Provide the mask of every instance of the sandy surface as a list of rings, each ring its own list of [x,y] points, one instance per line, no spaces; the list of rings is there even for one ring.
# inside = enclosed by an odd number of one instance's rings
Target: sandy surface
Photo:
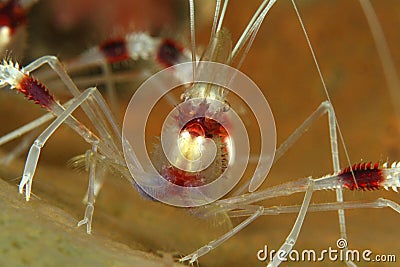
[[[86,266],[180,266],[173,263],[172,255],[157,255],[132,249],[125,245],[99,234],[89,235],[76,227],[77,220],[63,210],[52,205],[47,201],[35,199],[27,203],[21,195],[17,195],[16,188],[0,179],[0,241],[0,266],[69,266],[73,265]]]
[[[155,255],[159,250],[171,254],[184,255],[205,244],[225,231],[226,224],[215,226],[192,216],[187,211],[143,200],[124,180],[110,175],[97,201],[92,236],[86,236],[83,229],[74,227],[84,214],[84,205],[80,202],[86,190],[87,174],[77,172],[65,166],[66,161],[74,156],[85,152],[89,147],[67,128],[63,126],[44,148],[32,190],[37,197],[27,204],[17,193],[15,178],[21,176],[24,156],[9,167],[1,167],[1,176],[9,184],[1,183],[1,234],[0,244],[2,260],[24,264],[23,259],[31,263],[35,259],[30,253],[38,250],[44,262],[47,255],[62,266],[74,264],[78,266],[117,266],[121,265],[140,266],[135,260],[163,263],[167,260],[132,251],[141,250]],[[399,128],[376,49],[364,16],[357,1],[310,1],[299,1],[300,9],[327,83],[351,162],[400,160],[400,148],[398,144]],[[241,70],[252,78],[263,91],[270,104],[275,117],[279,144],[326,98],[293,9],[288,1],[279,1],[266,19]],[[233,238],[200,260],[200,266],[266,266],[256,258],[257,251],[266,245],[273,250],[279,248],[290,230],[296,215],[283,215],[260,218]],[[325,118],[316,123],[292,149],[273,167],[264,187],[308,176],[318,177],[332,172],[327,122]],[[375,254],[395,254],[400,261],[399,214],[387,209],[346,211],[349,247],[361,250],[370,249]],[[321,250],[335,247],[339,236],[336,212],[307,214],[296,248]],[[43,113],[39,108],[12,94],[0,92],[1,135]],[[400,4],[397,0],[372,1],[386,35],[397,70],[400,70],[400,55],[398,45],[400,38]],[[234,38],[238,37],[256,4],[244,7],[243,2],[232,1],[226,22]],[[399,195],[393,192],[345,192],[345,200],[372,200],[382,196],[399,202]],[[66,46],[38,49],[32,57],[48,53],[64,56],[63,50],[76,55],[79,51],[66,40]],[[264,206],[300,204],[303,196],[296,195],[292,197],[263,202]],[[312,202],[334,202],[334,192],[315,193]],[[209,30],[206,23],[198,31],[198,43],[207,43]],[[343,261],[313,263],[313,266],[344,266]],[[83,47],[95,43],[93,35],[76,45]],[[290,262],[282,266],[311,266],[309,262]],[[121,111],[130,95],[122,94]],[[347,165],[342,147],[340,153],[342,166]],[[81,263],[80,258],[83,254],[93,262]],[[376,266],[376,263],[361,262],[358,266]],[[183,32],[175,38],[189,40]],[[385,263],[378,266],[397,266],[397,263]],[[4,147],[4,151],[11,149],[16,143]],[[33,25],[31,30],[37,31],[41,27]],[[16,253],[28,253],[22,258]],[[38,5],[36,11],[46,7]],[[102,255],[105,261],[99,264]],[[233,224],[241,222],[235,218]]]

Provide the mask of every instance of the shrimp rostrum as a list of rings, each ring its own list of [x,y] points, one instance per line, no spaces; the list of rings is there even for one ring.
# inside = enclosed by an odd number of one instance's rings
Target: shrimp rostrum
[[[153,200],[180,207],[190,207],[194,214],[202,218],[207,218],[223,213],[231,217],[246,217],[243,221],[223,235],[181,259],[193,263],[233,236],[260,216],[288,213],[296,213],[297,217],[289,234],[277,253],[270,261],[269,266],[278,266],[290,252],[295,244],[308,211],[338,211],[341,237],[347,239],[344,209],[361,208],[377,208],[388,207],[400,213],[400,205],[390,200],[382,198],[372,201],[346,202],[343,198],[342,189],[358,190],[391,189],[396,192],[400,186],[400,164],[361,163],[342,169],[339,165],[339,159],[336,115],[328,94],[326,99],[275,151],[276,139],[274,119],[266,99],[249,78],[238,70],[250,48],[263,21],[275,2],[266,0],[262,2],[234,46],[228,32],[222,25],[228,1],[224,2],[217,0],[210,42],[198,61],[196,50],[194,20],[194,1],[190,1],[192,56],[191,60],[178,49],[159,55],[170,67],[150,77],[134,94],[126,112],[122,132],[117,125],[104,99],[95,87],[80,91],[69,76],[58,59],[53,56],[44,56],[23,67],[11,61],[4,61],[0,66],[0,85],[21,92],[30,100],[48,110],[49,114],[30,123],[1,138],[0,144],[17,137],[51,120],[48,126],[34,141],[29,152],[18,191],[29,200],[31,193],[33,179],[42,147],[60,125],[66,124],[92,146],[84,156],[89,170],[89,180],[86,211],[84,217],[77,225],[85,225],[90,234],[94,207],[94,201],[99,189],[99,183],[109,168],[119,171],[141,194]],[[313,123],[324,115],[328,117],[329,132],[333,167],[333,174],[317,178],[305,178],[263,189],[259,189],[272,165],[283,155]],[[235,111],[235,105],[229,101],[228,94],[232,91],[244,100],[253,112],[260,129],[261,148],[256,161],[256,168],[250,179],[237,186],[249,161],[254,161],[251,154],[242,111]],[[144,133],[146,122],[153,106],[165,95],[177,87],[181,88],[180,102],[167,98],[174,110],[165,113],[166,117],[158,141],[151,153],[147,153]],[[62,105],[46,86],[30,74],[44,65],[48,64],[74,97]],[[257,203],[263,200],[287,196],[296,193],[304,193],[303,204],[296,206],[265,207]],[[327,190],[336,190],[336,202],[311,204],[311,198],[314,191]],[[73,113],[80,106],[92,123],[93,128],[86,127]],[[348,259],[347,265],[356,265]],[[299,13],[293,0],[294,10]],[[299,20],[303,27],[300,15]]]

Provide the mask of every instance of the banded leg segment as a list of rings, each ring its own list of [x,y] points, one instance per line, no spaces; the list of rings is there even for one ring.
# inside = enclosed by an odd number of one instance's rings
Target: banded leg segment
[[[98,148],[99,152],[113,159],[115,165],[124,165],[124,159],[122,153],[121,135],[120,130],[115,121],[107,105],[99,92],[96,89],[87,100],[83,102],[81,106],[85,113],[93,124],[97,131],[99,141]],[[80,95],[80,92],[69,76],[65,71],[62,65],[56,57],[52,56],[45,56],[36,60],[24,68],[28,72],[36,70],[46,64],[57,74],[70,92],[76,97]],[[132,183],[132,178],[127,172],[122,170],[122,172],[127,179]],[[84,137],[84,133],[79,133],[80,135]]]
[[[97,153],[98,146],[101,141],[81,124],[71,116],[72,112],[75,110],[92,96],[97,90],[97,89],[93,87],[86,90],[79,96],[75,99],[69,107],[63,110],[60,104],[59,109],[63,111],[58,114],[56,119],[42,132],[31,147],[27,158],[22,179],[19,186],[20,193],[23,193],[25,188],[25,192],[26,200],[28,201],[30,196],[32,184],[33,176],[35,172],[38,161],[40,155],[41,149],[50,137],[58,128],[61,124],[65,122],[80,133],[85,139],[87,141],[92,144],[92,153]],[[86,207],[84,219],[79,222],[78,226],[86,224],[87,226],[87,233],[91,234],[91,225],[94,208],[95,188],[96,160],[90,160],[89,172],[88,199],[87,207]]]
[[[44,145],[53,133],[57,130],[59,126],[69,118],[71,122],[76,122],[76,124],[72,123],[69,125],[73,125],[73,128],[77,128],[85,134],[85,138],[88,142],[92,143],[99,140],[91,132],[86,129],[82,127],[83,126],[70,118],[73,111],[81,105],[97,88],[89,88],[83,93],[78,97],[75,100],[68,108],[62,111],[58,114],[56,119],[44,130],[34,142],[29,151],[24,170],[23,175],[19,187],[19,192],[22,194],[25,188],[25,196],[27,201],[29,200],[30,196],[33,177],[36,169],[41,150]],[[63,108],[60,104],[61,111]]]
[[[97,103],[93,104],[92,101],[88,101],[88,103],[83,103],[82,106],[83,109],[91,121],[96,122],[94,125],[98,131],[100,136],[108,136],[111,134],[115,135],[120,138],[121,136],[120,131],[114,120],[113,116],[99,93],[94,93],[93,96],[96,100]],[[61,80],[74,97],[78,97],[81,93],[72,80],[68,75],[65,70],[58,58],[53,56],[44,56],[34,61],[25,67],[24,70],[28,72],[31,72],[39,68],[45,64],[49,65],[52,70],[59,76]],[[112,131],[108,127],[106,121],[111,125]],[[104,120],[103,114],[106,118]],[[99,113],[103,113],[102,115]]]
[[[62,122],[66,123],[90,144],[97,140],[99,153],[106,155],[113,160],[113,164],[119,166],[124,164],[124,161],[121,150],[121,133],[115,122],[111,113],[97,89],[91,90],[90,94],[78,105],[72,105],[66,109],[72,111],[64,116],[65,108],[57,102],[44,85],[30,75],[29,73],[37,69],[43,65],[48,64],[60,78],[76,99],[72,101],[76,101],[82,98],[81,93],[64,70],[63,67],[56,57],[49,56],[45,56],[33,62],[24,68],[20,68],[19,65],[11,62],[4,62],[0,67],[0,86],[5,86],[9,85],[12,90],[14,88],[26,95],[26,97],[50,111],[53,115],[65,117],[64,119],[57,118],[42,134],[31,148],[20,188],[21,192],[27,184],[26,193],[26,198],[29,199],[31,183],[41,148],[49,137]],[[96,131],[96,135],[73,117],[69,114],[80,105],[85,113],[92,122]],[[44,120],[41,119],[30,124],[29,127],[24,127],[1,139],[4,143],[20,134],[32,129],[36,126],[43,123],[51,117],[47,116]],[[132,179],[129,175],[125,175],[128,179]]]

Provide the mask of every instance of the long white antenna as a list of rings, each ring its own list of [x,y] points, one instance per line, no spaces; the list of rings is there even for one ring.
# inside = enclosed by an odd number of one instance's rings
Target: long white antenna
[[[264,0],[260,5],[259,7],[246,27],[238,41],[235,46],[232,52],[232,58],[234,58],[237,54],[243,47],[255,30],[259,28],[264,18],[272,6],[275,4],[276,0]]]
[[[359,0],[361,6],[366,17],[376,46],[378,51],[380,60],[383,68],[384,74],[388,87],[391,98],[392,104],[398,121],[400,121],[400,109],[398,108],[400,97],[400,80],[398,75],[396,69],[392,56],[389,49],[388,44],[376,14],[369,0]]]
[[[313,48],[301,17],[294,0],[292,0],[292,3],[297,16],[301,26],[311,53],[319,76],[325,93],[327,99],[332,106],[333,109],[333,107],[329,93],[326,84],[325,79],[324,79],[317,59]],[[348,162],[348,166],[351,166],[351,163],[348,151],[346,147],[342,133],[337,120],[337,119],[335,115],[335,119],[340,139],[343,145],[344,150],[346,158]],[[341,168],[338,166],[334,166],[335,172],[336,171]],[[356,185],[357,185],[357,183],[353,173],[353,178]]]
[[[216,33],[217,23],[218,19],[221,6],[221,0],[217,0],[216,3],[214,15],[213,24],[211,32],[211,37],[209,38],[213,38],[213,37]]]
[[[240,68],[244,61],[244,60],[248,53],[260,28],[265,17],[268,13],[274,4],[275,4],[276,0],[271,0],[258,17],[249,30],[246,39],[243,44],[244,45],[248,38],[249,40],[240,60],[236,68]],[[241,51],[239,50],[243,47],[240,47],[238,51]],[[233,59],[234,55],[232,55]]]
[[[227,6],[229,1],[227,0],[225,0],[224,3],[219,20],[217,28],[217,32],[221,30],[224,17],[226,12]]]
[[[196,51],[195,32],[195,27],[194,0],[189,0],[190,18],[190,25],[191,43],[191,47],[193,74],[193,81],[195,80],[196,66]]]
[[[300,15],[294,0],[292,0],[292,3],[297,16],[303,31],[306,39],[316,67],[321,81],[328,101],[331,105],[333,116],[330,116],[330,125],[336,125],[335,129],[330,128],[331,134],[336,134],[336,127],[339,134],[340,139],[342,143],[346,158],[349,166],[351,165],[350,159],[347,148],[345,144],[343,136],[337,120],[327,87],[317,60],[314,50],[312,46],[303,22]],[[344,209],[338,209],[339,222],[340,232],[342,238],[347,239]],[[332,153],[334,168],[335,173],[339,172],[340,169],[338,156],[337,143],[331,143]],[[336,197],[338,202],[343,202],[343,193],[341,187],[336,190]],[[359,188],[353,171],[351,167],[350,166],[350,169],[356,188]],[[356,266],[353,262],[349,261],[345,261],[348,266]]]

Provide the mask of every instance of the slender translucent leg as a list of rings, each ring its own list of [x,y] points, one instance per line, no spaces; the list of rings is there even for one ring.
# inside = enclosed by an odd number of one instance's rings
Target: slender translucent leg
[[[254,210],[252,215],[241,223],[225,234],[219,238],[210,242],[206,245],[200,248],[194,252],[180,259],[180,262],[189,261],[190,264],[194,263],[200,257],[206,254],[212,250],[220,245],[252,222],[262,214],[263,207],[255,207],[255,212]]]
[[[93,185],[93,189],[94,201],[98,195],[104,183],[105,179],[106,166],[102,165],[100,166],[96,166],[96,178],[94,181]],[[92,166],[91,160],[97,160],[93,156],[95,152],[92,151],[94,150],[88,150],[85,157],[86,161],[87,161],[86,166],[89,166],[89,172],[90,170],[90,166]],[[88,186],[88,189],[84,197],[82,202],[85,204],[89,203],[90,196],[92,188]],[[97,153],[97,149],[96,147],[96,151]]]
[[[54,118],[54,114],[50,113],[46,113],[46,114],[39,118],[5,135],[1,137],[0,138],[0,146],[17,138],[33,130]]]
[[[333,163],[334,171],[336,174],[340,172],[340,166],[338,149],[338,145],[336,131],[336,119],[335,115],[334,110],[330,104],[330,108],[328,110],[329,127],[331,146],[332,161]],[[338,209],[339,224],[340,230],[340,234],[342,239],[347,240],[347,234],[346,227],[344,209]],[[338,203],[344,203],[342,187],[336,187],[336,197]],[[357,266],[350,260],[346,259],[347,266]],[[347,247],[343,249],[346,251],[349,249]]]
[[[70,116],[72,112],[84,102],[92,94],[96,91],[96,88],[89,88],[76,98],[74,102],[66,109],[62,113],[58,115],[56,119],[44,130],[34,142],[29,151],[24,170],[21,182],[20,181],[19,190],[22,194],[25,187],[25,191],[26,199],[28,201],[30,197],[31,188],[32,184],[32,180],[35,172],[41,149],[49,138],[64,121]],[[97,139],[86,139],[91,143]]]
[[[132,82],[132,80],[143,80],[151,75],[144,71],[132,70],[127,71],[122,71],[117,73],[113,73],[111,77],[105,77],[103,74],[95,75],[88,77],[74,77],[73,82],[79,87],[86,88],[91,86],[94,84],[100,84],[109,82],[114,83],[125,83]],[[53,92],[57,92],[57,88],[60,88],[60,85],[63,85],[62,81],[55,79],[57,80],[46,81],[46,85],[50,88],[54,88]]]
[[[91,226],[94,209],[95,193],[95,186],[96,164],[96,159],[92,160],[90,159],[89,175],[88,192],[88,199],[84,217],[84,219],[79,222],[78,223],[78,227],[82,226],[82,225],[86,224],[87,228],[87,233],[90,234],[91,232]],[[87,157],[91,158],[92,153],[97,153],[97,149],[98,143],[94,142],[92,146],[92,149],[87,152]]]
[[[300,127],[296,129],[294,133],[281,145],[276,154],[275,161],[279,159],[297,140],[311,125],[316,119],[320,117],[328,111],[329,128],[331,147],[331,151],[333,164],[335,173],[339,173],[340,169],[337,138],[336,131],[336,120],[333,108],[329,102],[325,100],[319,107],[311,116],[306,119]],[[347,236],[346,231],[345,221],[344,210],[340,209],[338,210],[341,238],[346,239]],[[343,195],[341,187],[337,187],[336,192],[337,202],[343,202]],[[350,266],[354,266],[352,262],[346,262]],[[257,193],[253,196],[257,196]]]
[[[330,105],[328,101],[323,101],[319,106],[293,133],[282,143],[276,151],[274,158],[274,163],[278,161],[282,157],[297,141],[311,126],[314,122],[327,113],[330,108]],[[244,193],[248,187],[251,179],[249,179],[239,188],[232,194],[234,196],[239,195]]]
[[[336,211],[340,209],[362,209],[385,208],[390,208],[396,212],[400,214],[400,205],[394,201],[383,198],[378,198],[377,200],[371,201],[347,202],[334,202],[328,203],[310,204],[308,208],[308,212],[317,212]],[[301,206],[297,205],[291,206],[279,206],[265,207],[263,210],[262,215],[275,215],[297,213],[300,211]],[[250,216],[253,212],[252,205],[237,205],[235,204],[228,208],[228,213],[229,217],[246,217]]]
[[[114,165],[120,165],[122,160],[119,150],[115,150],[116,145],[115,138],[113,138],[111,133],[104,137],[100,139],[96,136],[82,124],[78,121],[71,115],[65,115],[64,107],[58,104],[53,107],[52,111],[59,116],[66,116],[63,122],[57,122],[58,118],[46,129],[44,133],[50,129],[52,130],[54,129],[53,125],[56,123],[64,122],[79,134],[79,135],[85,139],[85,141],[91,144],[95,141],[99,141],[99,149],[101,148],[102,152],[112,158]],[[26,165],[25,178],[23,177],[22,181],[20,185],[20,192],[23,193],[23,187],[27,186],[27,187],[31,186],[27,183],[32,181],[33,174],[36,167],[37,159],[32,162]],[[92,101],[91,97],[99,93],[96,88],[90,88],[89,93],[85,92],[88,96],[82,100],[82,95],[75,99],[74,98],[75,103],[66,109],[70,111],[70,113],[85,101]],[[33,150],[37,151],[30,155],[35,155],[39,156],[38,151],[40,151],[37,146],[38,145],[32,147],[37,147]],[[29,199],[30,193],[29,187],[27,191],[25,189],[26,198]],[[127,180],[132,179],[127,173],[122,170],[122,174],[129,179]],[[75,102],[79,100],[81,103],[77,105]],[[97,101],[97,97],[93,100]],[[96,123],[100,123],[97,120]]]
[[[309,179],[308,178],[307,182],[303,180],[292,182],[290,186],[286,185],[277,186],[272,189],[271,188],[269,193],[273,193],[280,195],[288,195],[296,192],[300,192],[306,189],[306,194],[300,211],[293,228],[280,250],[282,252],[278,256],[284,255],[281,257],[276,257],[271,261],[270,266],[278,266],[282,258],[290,252],[296,241],[306,214],[313,190],[314,190],[314,181]],[[298,127],[290,137],[282,144],[277,153],[277,160],[285,153],[312,124],[315,120],[319,118],[328,111],[329,121],[331,126],[331,117],[334,117],[334,113],[331,112],[331,106],[329,102],[325,101],[318,107],[316,111],[307,118],[300,127]],[[338,159],[336,135],[332,135],[332,128],[330,125],[330,130],[331,142],[333,150],[332,154],[334,159]],[[242,202],[247,196],[240,196],[238,197],[217,201],[217,203],[221,203],[223,207],[225,203],[235,203],[235,201]],[[258,192],[255,192],[248,195],[247,201],[252,198],[257,198]],[[265,196],[274,197],[274,194],[262,194]],[[199,256],[195,253],[188,256]],[[241,188],[247,188],[246,184]],[[336,150],[334,149],[336,144]],[[336,128],[334,128],[335,132]]]
[[[100,82],[105,84],[105,89],[107,96],[109,102],[113,112],[117,115],[118,107],[118,102],[116,96],[116,92],[113,79],[114,74],[113,74],[109,65],[105,60],[98,59],[97,61],[87,62],[86,61],[87,67],[94,66],[99,66],[103,73],[101,76],[93,77],[96,79],[92,79],[85,77],[82,81],[87,85],[85,86],[90,86],[94,84],[98,84]],[[69,67],[77,69],[84,67],[85,62],[80,63],[75,65],[73,64]],[[132,72],[128,79],[132,79]],[[77,84],[77,80],[74,80],[74,83]],[[70,68],[67,69],[70,70]]]
[[[299,179],[301,180],[292,181],[265,189],[250,193],[245,194],[243,195],[230,197],[216,201],[215,204],[220,206],[224,208],[226,206],[233,204],[241,204],[243,205],[255,203],[263,200],[268,199],[284,196],[288,196],[297,193],[305,192],[307,189],[308,179]]]
[[[52,66],[60,72],[60,77],[75,95],[76,91],[80,94],[72,100],[72,104],[66,108],[56,102],[52,105],[51,110],[57,117],[44,131],[35,141],[31,147],[28,155],[19,189],[21,194],[25,189],[26,200],[29,200],[34,172],[35,172],[41,150],[45,143],[61,124],[65,122],[89,143],[92,144],[93,153],[97,153],[97,148],[114,160],[114,164],[119,164],[123,159],[119,152],[117,142],[121,142],[119,131],[104,101],[96,88],[88,88],[81,94],[72,82],[67,74],[63,72],[62,67],[56,58],[46,57],[36,62],[36,68],[42,64],[51,62]],[[94,208],[95,186],[95,161],[92,161],[90,167],[90,173],[88,191],[88,203],[86,209],[84,218],[78,225],[87,224],[87,233],[91,233],[91,224]],[[88,102],[84,110],[93,123],[100,134],[101,139],[96,136],[82,124],[72,116],[72,112],[80,106],[84,106],[85,102]],[[107,125],[107,121],[115,131],[111,132]]]
[[[39,127],[54,118],[55,115],[52,113],[46,113],[46,114],[24,125],[1,137],[0,138],[0,146],[22,136],[23,135]],[[7,165],[25,150],[29,145],[33,139],[34,133],[31,133],[28,137],[24,138],[18,146],[12,151],[7,154],[7,156],[0,160],[0,163]],[[64,107],[69,107],[73,100],[70,100],[64,104]]]
[[[105,88],[108,100],[110,104],[112,110],[116,116],[119,116],[118,106],[118,102],[116,94],[116,89],[111,79],[112,75],[110,67],[106,62],[102,62],[101,67],[103,71],[105,78]]]
[[[0,159],[0,164],[7,165],[8,165],[15,159],[23,153],[27,149],[34,139],[36,134],[37,134],[36,131],[30,133],[22,139],[22,140],[13,150],[9,151],[5,157],[1,158]]]
[[[36,70],[43,65],[48,64],[52,70],[56,73],[64,84],[74,97],[78,97],[81,93],[72,80],[65,71],[63,66],[56,56],[44,56],[32,62],[24,68],[27,72],[31,72]],[[92,107],[87,103],[83,103],[82,107],[89,118],[93,121],[99,120],[99,125],[95,123],[96,128],[101,130],[99,135],[105,134],[107,129],[104,125],[104,121],[99,119]]]
[[[296,242],[306,215],[307,211],[311,198],[314,188],[314,180],[309,179],[309,184],[302,204],[296,220],[294,225],[290,233],[286,239],[284,243],[280,248],[277,253],[269,263],[268,266],[277,266],[285,259],[288,254],[292,249]]]
[[[334,112],[329,102],[327,101],[322,103],[319,107],[311,116],[306,119],[303,123],[281,146],[278,150],[276,160],[278,160],[297,140],[311,125],[316,119],[320,117],[328,111],[329,126],[330,138],[331,142],[332,158],[335,173],[338,173],[340,171],[338,151],[337,145],[336,126],[336,120]],[[346,239],[346,229],[345,224],[344,209],[338,209],[341,237]],[[292,232],[289,236],[286,242],[283,247],[285,251],[290,248],[292,239],[298,228],[294,227]],[[342,190],[339,186],[336,191],[338,203],[343,202],[343,197]],[[276,258],[271,264],[279,264],[279,262]],[[346,262],[350,267],[354,264],[351,262]],[[294,187],[293,189],[289,189],[288,193],[293,190],[297,190]],[[221,202],[233,201],[228,199]],[[256,191],[254,196],[258,196]],[[301,219],[300,213],[298,219]],[[252,194],[249,194],[250,198],[251,198]],[[239,190],[236,192],[240,192]]]
[[[198,258],[206,254],[224,242],[237,233],[265,212],[263,207],[255,206],[251,206],[249,217],[230,231],[219,238],[211,242],[192,253],[182,258],[180,261],[189,261],[191,263],[195,262]],[[283,255],[287,255],[290,251],[296,241],[301,228],[301,226],[304,220],[314,187],[314,180],[310,179],[307,179],[307,188],[304,200],[297,219],[293,228],[286,241],[281,248],[282,251],[284,251]]]
[[[333,164],[335,173],[339,173],[340,169],[337,138],[336,131],[336,120],[333,108],[329,102],[326,101],[321,104],[313,114],[305,120],[301,126],[295,130],[293,134],[280,146],[276,154],[275,161],[279,159],[297,140],[311,125],[313,122],[327,112],[328,112],[329,128],[331,147],[331,151]],[[341,238],[346,239],[347,236],[346,231],[344,211],[340,209],[338,210]],[[337,202],[343,202],[343,195],[341,187],[337,187],[336,192]],[[352,262],[346,262],[350,266],[354,266]],[[241,187],[237,192],[241,192],[239,190],[245,187]]]
[[[1,137],[0,138],[0,146],[13,140],[18,138],[27,133],[39,127],[48,122],[55,117],[55,114],[51,113],[47,113],[42,116],[24,125]],[[75,99],[72,99],[67,102],[64,105],[65,108],[70,106]]]
[[[96,92],[92,95],[95,99],[95,105],[93,105],[92,101],[88,101],[88,103],[83,103],[82,106],[83,109],[91,121],[96,122],[94,125],[99,132],[100,136],[109,137],[111,133],[115,134],[120,140],[121,136],[119,129],[114,120],[112,115],[107,106],[104,100],[98,92]],[[57,57],[51,56],[44,56],[36,60],[31,63],[24,68],[26,72],[31,72],[37,69],[43,65],[47,64],[53,69],[63,82],[74,97],[78,97],[81,93],[72,80],[65,71],[62,65]],[[109,131],[106,122],[107,122],[111,125],[113,132]],[[99,112],[98,107],[102,111],[106,119],[105,121],[103,117]]]
[[[291,0],[292,4],[296,13],[309,48],[322,83],[324,90],[330,106],[328,113],[329,119],[329,123],[331,146],[332,154],[334,169],[335,173],[339,173],[340,169],[339,159],[337,145],[337,138],[336,131],[338,130],[345,149],[346,156],[349,162],[349,157],[346,150],[342,134],[341,134],[339,126],[337,124],[336,119],[333,108],[331,105],[330,96],[324,79],[320,68],[313,48],[300,14],[298,9],[294,0]],[[338,211],[341,237],[345,240],[347,235],[346,232],[344,210],[340,209]],[[343,202],[343,194],[341,188],[336,188],[336,197],[338,202]],[[347,266],[355,266],[355,264],[350,261],[346,261]]]
[[[100,68],[102,64],[107,64],[110,62],[122,62],[130,60],[132,61],[143,60],[154,60],[158,51],[162,39],[148,35],[147,33],[139,32],[132,32],[118,38],[118,40],[114,39],[115,40],[110,39],[97,46],[90,48],[75,58],[65,63],[65,68],[71,73],[86,68],[95,66]],[[52,73],[46,71],[39,73],[39,77],[47,80],[55,77]],[[113,48],[108,46],[107,43],[112,46],[114,42],[114,53],[109,50],[109,49],[113,50]],[[117,49],[121,45],[125,46],[124,51]],[[118,59],[110,55],[111,54],[119,55]],[[108,48],[104,47],[105,44]]]
[[[121,134],[119,128],[115,122],[113,117],[107,105],[101,95],[97,90],[94,90],[90,98],[89,98],[81,104],[82,109],[92,122],[98,133],[100,141],[98,148],[99,152],[104,154],[113,159],[115,164],[120,165],[124,165],[124,159],[121,152]],[[24,68],[26,71],[30,72],[37,69],[47,63],[55,73],[59,76],[61,80],[72,94],[76,97],[80,95],[80,92],[69,76],[65,71],[62,65],[56,57],[52,56],[45,56],[36,60]],[[84,139],[87,134],[88,130],[82,131],[79,125],[75,124],[75,129]],[[125,177],[130,181],[132,181],[132,177],[123,171]],[[90,140],[87,140],[90,144]]]

